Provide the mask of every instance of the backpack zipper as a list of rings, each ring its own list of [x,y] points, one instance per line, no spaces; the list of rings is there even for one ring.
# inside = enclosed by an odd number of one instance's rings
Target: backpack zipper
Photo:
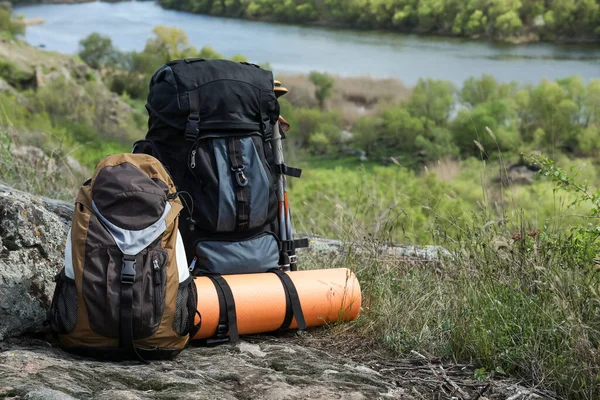
[[[154,318],[157,318],[157,314],[159,313],[159,296],[161,295],[161,291],[160,287],[161,283],[161,274],[159,262],[155,257],[152,262],[153,267],[154,281],[154,293],[153,300],[154,314]]]
[[[162,283],[161,281],[161,277],[159,261],[155,258],[156,259],[153,259],[154,282],[156,286],[160,285]]]
[[[195,161],[197,151],[195,149],[191,151],[190,167],[193,169],[195,169],[196,165],[196,159]]]

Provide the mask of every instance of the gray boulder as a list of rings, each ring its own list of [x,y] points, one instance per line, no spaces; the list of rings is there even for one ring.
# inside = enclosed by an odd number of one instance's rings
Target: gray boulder
[[[67,229],[72,217],[72,206],[66,203],[43,198],[15,190],[0,184],[0,300],[0,340],[9,337],[42,330],[47,310],[50,305],[55,285],[53,279],[61,268]]]

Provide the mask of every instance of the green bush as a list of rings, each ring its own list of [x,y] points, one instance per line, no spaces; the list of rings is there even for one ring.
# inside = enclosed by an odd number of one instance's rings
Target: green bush
[[[325,109],[326,101],[331,97],[333,88],[335,81],[331,76],[326,73],[322,73],[317,71],[311,71],[309,74],[309,80],[316,86],[315,92],[315,96],[319,102],[320,108]]]
[[[398,105],[389,105],[376,115],[362,118],[351,129],[354,133],[354,146],[366,151],[370,155],[401,156],[410,157],[419,156],[420,161],[429,162],[444,158],[461,156],[493,157],[500,152],[515,154],[528,150],[556,151],[577,156],[596,155],[598,150],[597,140],[600,121],[600,80],[593,79],[586,85],[578,76],[553,82],[543,81],[537,86],[530,85],[520,86],[514,83],[500,84],[492,76],[484,76],[480,78],[472,78],[466,81],[458,94],[451,83],[431,80],[420,80],[408,100]]]

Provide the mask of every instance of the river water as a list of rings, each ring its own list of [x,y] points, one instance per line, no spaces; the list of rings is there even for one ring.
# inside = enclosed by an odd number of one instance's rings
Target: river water
[[[268,62],[275,72],[306,72],[317,70],[345,76],[395,77],[412,86],[420,77],[450,80],[460,85],[468,77],[490,74],[502,81],[516,81],[524,83],[538,83],[542,78],[555,79],[580,74],[585,80],[600,77],[600,46],[575,45],[533,44],[518,46],[456,39],[387,33],[329,29],[247,21],[198,15],[163,9],[155,3],[146,1],[111,3],[96,2],[70,5],[33,5],[16,7],[14,12],[23,14],[28,18],[45,18],[45,24],[27,27],[26,40],[33,45],[43,45],[46,49],[75,54],[80,40],[95,31],[112,38],[114,44],[122,50],[142,50],[155,25],[166,25],[181,28],[189,35],[190,43],[198,47],[209,45],[226,56],[242,54],[257,63]]]

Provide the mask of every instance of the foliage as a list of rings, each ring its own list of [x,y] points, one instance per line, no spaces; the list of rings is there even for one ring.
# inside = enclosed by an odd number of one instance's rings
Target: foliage
[[[503,166],[472,162],[462,164],[463,173],[451,183],[440,182],[431,175],[419,176],[398,166],[384,167],[364,164],[362,170],[344,161],[315,162],[313,169],[305,169],[305,178],[294,185],[290,196],[297,230],[342,238],[345,251],[332,256],[319,252],[301,254],[302,268],[349,267],[358,275],[362,290],[362,315],[354,326],[364,337],[373,338],[402,357],[416,351],[456,362],[474,363],[477,367],[476,379],[488,379],[492,374],[511,375],[539,388],[554,391],[561,397],[586,400],[600,397],[597,384],[600,374],[600,301],[598,264],[599,232],[597,226],[599,192],[575,180],[574,173],[538,157],[545,175],[550,176],[559,186],[541,179],[526,187],[506,187],[501,197],[493,199],[490,178],[476,180]],[[430,246],[428,251],[435,256],[433,261],[416,261],[410,257],[398,260],[385,245],[391,243],[442,245],[448,252]],[[587,166],[582,172],[595,174],[594,184],[600,183],[597,167]]]
[[[109,37],[101,35],[98,33],[93,33],[88,36],[79,42],[79,55],[83,61],[91,67],[97,69],[102,68],[117,61],[113,58],[117,55]]]
[[[22,17],[18,17],[17,19],[13,19],[12,12],[11,10],[8,10],[0,6],[0,33],[9,39],[13,39],[17,37],[21,36],[25,34],[26,27],[22,20]]]
[[[385,29],[426,33],[436,33],[475,37],[483,36],[499,39],[508,39],[532,34],[545,40],[566,39],[600,39],[600,4],[594,0],[556,0],[552,1],[528,0],[379,0],[375,1],[359,0],[327,0],[323,1],[305,0],[237,0],[227,1],[205,0],[159,0],[162,6],[191,12],[240,18],[261,19],[298,23],[314,23],[374,29]]]
[[[470,156],[489,158],[502,151],[510,156],[528,150],[559,151],[578,156],[597,156],[600,149],[600,80],[591,80],[587,85],[578,77],[567,78],[553,82],[543,80],[538,86],[497,83],[490,75],[479,78],[469,78],[458,93],[448,81],[420,80],[409,99],[399,105],[388,106],[375,117],[369,116],[358,122],[353,129],[355,136],[354,145],[364,150],[371,156],[389,155],[410,157],[414,160],[435,161],[445,157]]]
[[[160,25],[162,26],[156,26],[153,30],[155,37],[148,39],[144,52],[148,54],[154,54],[161,58],[163,63],[178,59],[198,57],[198,53],[197,49],[189,44],[189,39],[183,30],[177,28]]]
[[[314,84],[316,88],[315,92],[315,96],[319,102],[321,109],[325,109],[325,104],[327,100],[331,97],[333,88],[335,81],[331,76],[326,73],[322,73],[317,71],[311,71],[309,74],[310,81]]]

